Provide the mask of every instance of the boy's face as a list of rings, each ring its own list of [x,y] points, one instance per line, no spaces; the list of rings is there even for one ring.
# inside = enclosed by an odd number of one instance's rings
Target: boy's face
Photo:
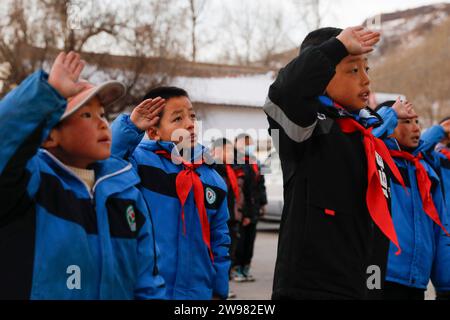
[[[246,148],[246,147],[254,145],[253,144],[253,140],[248,136],[240,138],[236,142],[236,148],[240,153],[245,154]]]
[[[393,136],[398,142],[401,146],[409,148],[415,148],[419,145],[420,137],[420,126],[419,122],[418,117],[407,119],[399,119],[398,124],[394,132]]]
[[[48,139],[44,144],[44,147],[58,158],[64,163],[71,166],[82,168],[86,168],[91,164],[97,161],[109,158],[111,153],[111,132],[107,121],[105,117],[104,109],[97,97],[95,97],[69,117],[61,122],[57,127],[52,130]]]
[[[165,141],[172,141],[180,148],[188,148],[193,147],[197,144],[196,123],[196,115],[189,98],[182,96],[178,97],[174,97],[167,100],[160,120],[158,126],[149,129],[148,134],[151,139]]]
[[[215,147],[213,151],[213,154],[216,161],[221,164],[233,164],[234,160],[234,150],[232,145],[228,143],[227,143],[222,146]]]
[[[349,55],[342,60],[336,67],[336,73],[328,85],[326,91],[330,98],[350,111],[356,111],[368,106],[369,102],[370,87],[369,89],[370,81],[368,75],[368,64],[367,55]]]

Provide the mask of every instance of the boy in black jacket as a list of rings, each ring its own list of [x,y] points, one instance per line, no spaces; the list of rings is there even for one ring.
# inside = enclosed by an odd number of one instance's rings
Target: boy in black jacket
[[[399,181],[404,182],[383,143],[372,135],[371,128],[382,125],[382,119],[367,107],[370,92],[369,85],[367,54],[379,40],[380,34],[361,27],[353,27],[348,29],[325,28],[314,31],[307,36],[302,44],[300,55],[280,71],[276,80],[269,89],[268,98],[264,107],[281,161],[284,183],[284,208],[281,222],[273,291],[273,299],[366,299],[381,294],[387,257],[389,239],[400,249],[390,214],[390,191],[386,174],[391,171]]]
[[[244,196],[242,192],[243,185],[244,183],[242,174],[239,173],[237,167],[234,163],[234,147],[231,141],[225,138],[221,138],[213,141],[211,148],[211,152],[215,162],[215,169],[224,180],[228,188],[227,197],[228,209],[230,216],[228,221],[228,225],[231,241],[230,249],[229,251],[232,264],[230,270],[230,279],[234,276],[236,261],[236,250],[240,235],[240,226],[242,218],[242,205]],[[228,298],[235,298],[236,294],[230,290],[229,293]]]
[[[241,236],[238,243],[236,252],[237,264],[237,273],[234,278],[235,281],[240,282],[255,281],[250,269],[253,256],[257,230],[257,224],[259,219],[265,212],[265,208],[267,201],[264,176],[261,173],[261,168],[259,162],[254,154],[255,150],[253,140],[250,135],[243,133],[235,137],[236,161],[239,167],[238,171],[244,179],[243,191],[246,195],[243,208],[244,216],[241,227]]]
[[[227,197],[228,209],[230,216],[228,223],[231,238],[230,255],[233,265],[235,261],[235,254],[238,238],[239,240],[239,226],[242,219],[242,213],[240,210],[240,203],[242,199],[241,191],[242,183],[236,171],[236,165],[234,165],[234,148],[232,142],[225,138],[214,140],[211,147],[212,155],[215,161],[215,169],[224,180],[228,189]]]

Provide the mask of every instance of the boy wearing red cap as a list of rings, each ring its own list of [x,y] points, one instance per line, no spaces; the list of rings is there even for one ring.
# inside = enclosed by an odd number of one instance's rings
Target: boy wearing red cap
[[[0,102],[0,134],[2,138],[0,152],[0,255],[4,258],[0,266],[0,299],[144,299],[165,297],[164,282],[157,269],[157,249],[153,237],[152,224],[142,196],[136,186],[140,181],[126,161],[110,157],[111,135],[104,109],[123,96],[125,89],[121,82],[111,81],[96,87],[88,83],[77,81],[84,65],[77,53],[58,54],[49,75],[41,70],[30,76]]]

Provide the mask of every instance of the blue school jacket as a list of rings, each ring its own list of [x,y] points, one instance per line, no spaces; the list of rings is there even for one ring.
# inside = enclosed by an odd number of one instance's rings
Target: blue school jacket
[[[441,125],[435,125],[424,132],[421,137],[424,142],[424,152],[438,174],[441,180],[441,185],[446,207],[446,211],[447,223],[446,227],[449,228],[448,223],[450,220],[450,160],[440,152],[435,151],[436,146],[445,136],[445,132]],[[440,291],[450,291],[450,237],[446,237],[439,245],[435,263],[433,270],[434,277],[438,280],[441,285],[437,290]]]
[[[449,284],[442,281],[442,275],[450,272],[450,265],[447,266],[447,270],[442,270],[438,273],[434,272],[438,256],[438,248],[446,243],[448,238],[442,230],[424,211],[417,183],[415,168],[412,163],[400,158],[393,158],[405,182],[406,190],[396,181],[392,180],[391,188],[392,198],[392,217],[402,251],[400,255],[395,255],[397,248],[391,244],[389,252],[386,280],[407,286],[426,290],[430,277],[437,290],[445,288]],[[447,218],[445,214],[445,205],[441,189],[441,180],[429,162],[424,159],[420,162],[425,168],[432,183],[432,195],[435,206],[439,214],[441,222],[448,231]],[[393,131],[397,125],[397,117],[395,112],[392,108],[384,107],[378,112],[385,122],[385,126],[378,129],[376,134],[381,137],[390,150],[401,150],[396,140],[388,137]],[[415,155],[424,151],[425,142],[421,141],[419,145],[411,154]]]
[[[157,268],[157,250],[153,236],[152,225],[144,199],[136,186],[140,181],[130,164],[121,159],[112,157],[94,164],[96,181],[92,191],[63,164],[48,152],[38,148],[51,130],[58,122],[66,107],[66,100],[48,84],[46,75],[42,70],[30,76],[18,87],[9,93],[0,103],[0,257],[0,299],[160,299],[165,297],[164,281]]]
[[[160,142],[149,140],[142,140],[144,133],[135,127],[130,120],[128,115],[121,115],[112,123],[113,139],[113,154],[128,158],[141,178],[141,190],[148,205],[154,222],[156,240],[161,251],[160,266],[160,271],[166,282],[168,299],[211,299],[213,294],[225,299],[228,294],[228,288],[230,261],[229,250],[230,240],[227,222],[229,216],[226,197],[227,193],[227,188],[225,183],[218,173],[209,165],[205,164],[196,169],[203,184],[207,214],[209,219],[211,239],[211,247],[214,257],[214,264],[210,258],[207,247],[203,242],[200,222],[191,189],[184,208],[186,233],[183,232],[183,226],[181,216],[181,205],[176,192],[175,181],[177,175],[183,167],[154,152],[165,149],[170,155],[175,145],[170,142]],[[206,150],[199,144],[192,156],[195,160]]]

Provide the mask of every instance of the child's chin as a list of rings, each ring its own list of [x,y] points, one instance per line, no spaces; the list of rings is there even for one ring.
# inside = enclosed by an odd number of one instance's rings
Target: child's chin
[[[349,111],[358,111],[366,107],[366,105],[362,104],[354,104],[347,107],[348,112]]]
[[[96,154],[94,159],[97,161],[100,161],[105,160],[109,158],[110,158],[111,154],[110,150],[109,152],[104,152],[97,154]]]
[[[180,148],[192,148],[196,146],[197,144],[197,140],[190,140],[188,141],[179,143],[177,146]]]

